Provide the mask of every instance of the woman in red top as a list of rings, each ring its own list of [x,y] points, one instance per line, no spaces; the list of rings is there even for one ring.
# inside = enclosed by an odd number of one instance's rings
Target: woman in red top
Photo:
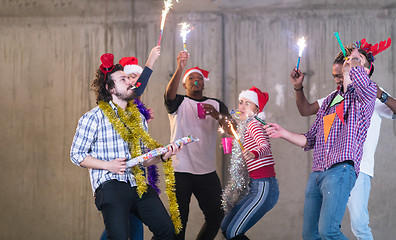
[[[252,116],[264,117],[263,109],[268,100],[268,93],[262,92],[257,87],[252,87],[251,89],[241,92],[239,96],[239,102],[240,122],[238,129],[243,138],[243,151],[239,150],[239,155],[235,145],[234,147],[230,167],[230,180],[223,194],[223,205],[226,211],[226,215],[222,222],[221,228],[226,239],[238,240],[236,239],[249,239],[244,234],[266,214],[270,210],[274,207],[278,200],[279,194],[279,187],[278,182],[275,176],[274,164],[269,139],[262,126],[262,123]],[[238,177],[243,178],[242,174],[246,176],[246,186],[241,186],[241,179],[237,179]],[[247,188],[248,192],[244,193],[243,190]],[[238,187],[240,191],[234,192]]]

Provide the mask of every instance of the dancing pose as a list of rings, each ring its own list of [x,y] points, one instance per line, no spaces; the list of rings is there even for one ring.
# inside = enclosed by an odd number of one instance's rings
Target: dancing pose
[[[109,239],[127,239],[129,230],[128,218],[131,212],[137,216],[154,234],[153,239],[172,239],[175,231],[175,227],[157,193],[152,186],[146,184],[141,166],[136,165],[131,169],[126,167],[126,161],[135,158],[147,151],[147,148],[153,149],[162,146],[151,138],[141,125],[141,115],[133,100],[137,97],[135,87],[123,71],[123,67],[119,64],[113,65],[114,56],[108,53],[101,56],[102,63],[96,73],[96,77],[92,85],[95,91],[98,105],[80,118],[71,149],[70,156],[73,163],[89,169],[91,183],[96,205],[103,217]],[[180,147],[173,143],[170,147],[168,152],[160,156],[144,162],[143,166],[149,166],[164,161],[179,151]],[[141,83],[144,87],[146,83]]]
[[[343,83],[340,89],[332,93],[325,99],[316,116],[315,122],[307,133],[299,134],[290,132],[274,122],[264,126],[270,138],[283,138],[294,144],[303,147],[306,151],[314,148],[313,157],[312,171],[306,184],[303,224],[303,239],[347,239],[340,229],[342,220],[350,194],[360,170],[360,163],[363,151],[363,144],[366,138],[371,117],[373,113],[377,89],[376,85],[369,77],[371,62],[364,50],[360,52],[355,47],[343,65]],[[291,77],[297,77],[294,71]]]
[[[221,229],[226,239],[239,240],[250,239],[244,234],[255,224],[269,211],[274,207],[278,200],[279,194],[279,187],[278,182],[275,176],[274,161],[272,155],[269,139],[263,128],[261,123],[252,116],[257,115],[263,118],[263,110],[269,98],[268,93],[260,91],[258,88],[252,87],[253,88],[240,92],[239,99],[240,125],[238,127],[239,131],[243,137],[243,152],[233,151],[233,156],[230,165],[230,180],[223,194],[223,205],[226,211],[226,215],[221,224]],[[242,169],[241,176],[236,176],[236,171],[232,170],[237,168]],[[242,180],[249,187],[240,185]],[[235,191],[236,187],[240,186],[240,191]],[[242,189],[248,189],[247,194]]]

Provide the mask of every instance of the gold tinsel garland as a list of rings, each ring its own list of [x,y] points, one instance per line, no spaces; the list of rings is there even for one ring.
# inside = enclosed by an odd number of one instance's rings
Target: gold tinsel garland
[[[177,235],[182,229],[182,225],[178,206],[175,191],[175,179],[173,167],[171,158],[168,159],[168,160],[163,163],[163,167],[165,175],[166,188],[165,192],[168,197],[169,201],[169,209],[171,217],[171,219],[175,227],[175,231]]]
[[[126,110],[121,108],[116,105],[118,113],[118,118],[110,104],[103,101],[99,101],[98,106],[109,120],[113,127],[123,140],[129,143],[129,148],[132,158],[139,157],[142,153],[140,145],[140,138],[149,149],[154,149],[162,146],[149,135],[143,128],[140,116],[140,113],[136,105],[132,101],[128,103]],[[168,158],[168,161],[163,163],[163,167],[165,174],[166,193],[169,200],[169,209],[172,221],[174,225],[176,234],[180,232],[182,228],[181,220],[175,192],[174,191],[175,182],[174,171],[172,164],[172,160]],[[133,166],[132,169],[137,185],[137,192],[140,198],[147,190],[147,186],[143,171],[139,166]]]

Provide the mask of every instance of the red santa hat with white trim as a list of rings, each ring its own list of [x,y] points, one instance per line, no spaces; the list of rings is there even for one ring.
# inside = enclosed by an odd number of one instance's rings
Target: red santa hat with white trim
[[[260,113],[259,111],[258,117],[259,117],[264,120],[265,118],[264,110],[265,106],[269,99],[269,94],[265,92],[263,92],[259,89],[254,86],[248,90],[245,90],[241,92],[239,96],[239,100],[241,100],[241,98],[245,98],[256,104],[259,108]]]
[[[185,82],[187,78],[190,74],[195,72],[201,74],[203,77],[204,81],[209,81],[209,80],[208,76],[209,72],[200,68],[197,66],[198,67],[191,68],[186,71],[183,77],[182,82],[182,83],[186,83]]]
[[[120,64],[124,67],[124,71],[126,74],[130,74],[135,73],[141,74],[143,70],[143,68],[138,65],[138,59],[135,57],[124,57],[120,59],[119,64]]]

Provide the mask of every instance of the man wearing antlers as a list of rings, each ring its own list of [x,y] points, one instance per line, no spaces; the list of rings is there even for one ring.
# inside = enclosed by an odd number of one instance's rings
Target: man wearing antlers
[[[289,131],[274,122],[264,126],[270,138],[282,138],[298,146],[302,147],[307,151],[313,149],[313,158],[312,171],[308,179],[305,192],[304,214],[303,221],[303,239],[347,239],[340,229],[342,220],[350,194],[360,170],[360,163],[363,151],[363,144],[366,138],[371,116],[373,112],[377,88],[376,84],[367,77],[371,63],[366,55],[354,48],[343,65],[343,75],[344,79],[342,87],[328,96],[324,101],[316,116],[315,122],[307,133],[300,134]],[[298,77],[297,72],[292,72],[291,78]]]
[[[363,155],[360,167],[360,173],[357,179],[354,187],[351,192],[348,203],[348,208],[350,213],[351,229],[356,238],[364,240],[373,239],[373,235],[369,226],[369,219],[368,204],[371,186],[371,179],[374,175],[374,156],[379,137],[382,118],[396,119],[396,100],[393,98],[381,88],[377,86],[377,98],[375,102],[374,112],[371,118],[370,125],[367,134],[367,138],[363,148]],[[309,103],[304,94],[303,85],[304,76],[300,71],[296,71],[291,79],[296,93],[296,103],[299,111],[302,116],[308,116],[316,114],[326,98],[319,99],[313,103]],[[343,81],[342,66],[345,59],[341,51],[333,62],[333,77],[338,87],[342,86]],[[390,37],[387,42],[381,41],[378,48],[378,44],[372,46],[366,42],[364,38],[360,43],[362,49],[366,49],[371,58],[387,48],[391,45]],[[374,73],[374,65],[371,65],[370,76]]]

